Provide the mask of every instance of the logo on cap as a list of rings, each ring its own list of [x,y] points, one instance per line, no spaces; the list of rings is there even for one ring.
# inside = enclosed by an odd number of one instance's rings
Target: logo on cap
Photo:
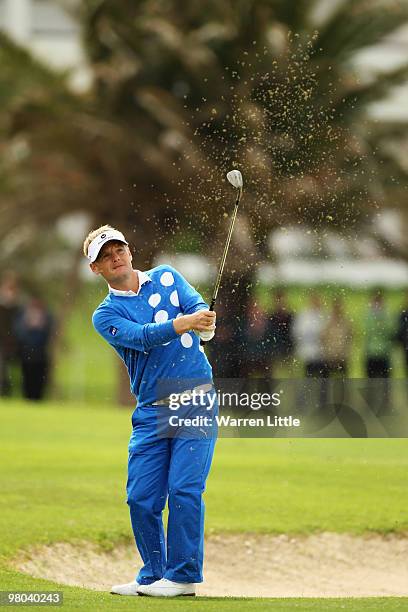
[[[123,234],[116,230],[112,229],[101,234],[96,237],[90,244],[88,248],[88,257],[92,263],[96,260],[103,245],[107,242],[111,240],[116,240],[121,242],[127,245],[128,244]]]

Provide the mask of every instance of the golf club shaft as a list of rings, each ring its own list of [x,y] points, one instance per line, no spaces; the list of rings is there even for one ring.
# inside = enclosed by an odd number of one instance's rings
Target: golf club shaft
[[[236,199],[235,205],[234,209],[224,250],[218,272],[217,277],[209,310],[213,312],[216,301],[219,288],[220,288],[222,276],[230,243],[232,235],[234,225],[237,214],[238,208],[242,194],[242,189],[240,189]]]

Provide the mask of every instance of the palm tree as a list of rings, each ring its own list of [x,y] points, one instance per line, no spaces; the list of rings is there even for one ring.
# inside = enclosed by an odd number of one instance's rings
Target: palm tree
[[[190,2],[181,13],[175,0],[122,1],[86,0],[79,9],[84,40],[94,78],[94,89],[82,97],[70,92],[63,77],[55,74],[2,35],[1,66],[10,68],[0,77],[4,120],[8,126],[3,145],[9,150],[24,141],[26,157],[19,160],[19,174],[26,177],[27,192],[21,184],[12,196],[19,199],[19,219],[53,223],[65,211],[87,208],[97,220],[109,217],[116,223],[135,223],[144,239],[140,246],[147,260],[154,254],[157,231],[152,220],[177,230],[183,218],[207,237],[226,210],[210,203],[224,194],[216,188],[221,173],[236,163],[244,170],[247,184],[246,206],[257,241],[261,242],[271,227],[290,221],[309,219],[314,225],[356,223],[374,202],[370,185],[374,172],[378,181],[378,167],[371,164],[376,147],[366,115],[367,104],[385,95],[391,85],[401,82],[408,73],[407,65],[364,84],[352,71],[350,62],[356,52],[381,40],[408,18],[407,3],[346,0],[316,29],[311,17],[315,3],[296,0],[256,0],[241,2]],[[215,221],[209,230],[197,213],[196,192],[201,192],[200,211]],[[33,215],[32,202],[41,198],[42,204]],[[151,216],[137,214],[148,206]],[[4,211],[15,223],[10,207]],[[9,231],[7,220],[2,231]]]
[[[215,188],[208,190],[208,183],[236,163],[244,170],[247,180],[247,208],[257,241],[262,242],[268,231],[278,223],[308,219],[315,226],[327,224],[340,226],[357,224],[373,206],[375,193],[370,184],[382,179],[375,158],[377,144],[372,137],[372,128],[366,114],[368,104],[384,96],[392,85],[402,82],[408,74],[408,64],[365,83],[352,70],[352,58],[358,51],[381,41],[408,18],[407,2],[367,2],[363,0],[345,0],[316,28],[311,16],[317,3],[295,0],[257,0],[241,2],[191,2],[180,12],[178,3],[153,0],[140,3],[123,2],[118,6],[106,1],[85,3],[82,15],[87,51],[95,74],[98,99],[109,114],[113,112],[139,133],[141,116],[145,118],[143,127],[152,131],[156,151],[172,152],[180,175],[177,188],[185,203],[184,212],[194,227],[197,207],[193,205],[197,184],[204,195],[221,197]],[[178,219],[180,201],[173,201],[172,208]],[[218,219],[218,213],[207,209],[206,213]],[[206,209],[204,198],[199,207]]]

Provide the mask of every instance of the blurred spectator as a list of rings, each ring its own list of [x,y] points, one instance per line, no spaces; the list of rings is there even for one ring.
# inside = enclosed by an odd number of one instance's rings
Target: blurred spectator
[[[244,335],[246,318],[244,312],[232,312],[226,308],[225,303],[220,301],[215,308],[217,315],[217,324],[215,337],[211,342],[209,348],[211,355],[212,364],[214,376],[218,378],[232,378],[242,376],[241,371],[245,370],[246,358],[246,354],[244,360]]]
[[[265,335],[266,337],[266,345],[272,359],[271,368],[275,369],[278,364],[283,364],[288,365],[288,359],[293,353],[293,331],[294,315],[290,310],[287,304],[285,294],[282,290],[278,290],[275,296],[275,305],[274,309],[270,315]]]
[[[337,299],[333,303],[332,310],[327,323],[322,332],[322,339],[323,353],[325,357],[328,375],[333,374],[340,374],[345,378],[348,373],[348,362],[351,348],[352,338],[352,329],[351,324],[345,315],[341,300]]]
[[[352,345],[352,327],[350,322],[345,315],[342,301],[338,298],[333,301],[332,309],[327,323],[322,332],[322,341],[323,351],[326,360],[327,376],[329,377],[333,376],[336,378],[330,384],[330,396],[335,404],[343,404],[346,399],[347,388],[344,379],[348,376],[349,362],[349,358]]]
[[[22,370],[23,386],[23,396],[28,399],[35,400],[43,399],[48,379],[49,367],[49,346],[53,324],[51,315],[48,309],[41,299],[32,296],[16,321],[16,332],[20,342],[20,354]]]
[[[322,342],[322,335],[327,323],[327,316],[322,308],[321,299],[317,293],[312,293],[310,300],[310,307],[304,310],[295,316],[293,327],[293,335],[296,347],[296,353],[300,360],[303,361],[306,378],[312,378],[319,379],[315,385],[305,383],[304,390],[299,398],[300,404],[303,410],[308,410],[308,403],[312,408],[317,407],[319,410],[325,406],[327,398],[327,380],[328,374],[327,361]],[[312,394],[308,400],[305,391]],[[317,392],[318,399],[314,399],[315,392]]]
[[[323,311],[320,297],[317,293],[313,293],[310,298],[310,307],[297,314],[294,319],[293,328],[293,335],[295,342],[297,355],[304,365],[306,377],[327,377],[327,361],[322,342],[322,335],[327,323],[327,314]]]
[[[15,332],[15,324],[21,307],[20,302],[20,291],[17,278],[14,273],[9,273],[4,275],[0,283],[0,396],[6,396],[10,395],[11,389],[10,367],[12,363],[17,361],[18,351],[18,341]]]
[[[388,380],[391,372],[391,358],[392,344],[396,334],[395,325],[385,306],[383,294],[380,290],[375,290],[372,296],[370,306],[364,321],[365,347],[366,361],[366,373],[368,378],[379,379],[384,379],[376,382],[370,382],[368,398],[369,406],[374,410],[376,414],[385,414],[389,412],[389,384]]]
[[[215,337],[209,344],[214,375],[217,378],[246,378],[248,368],[247,349],[245,341],[245,335],[249,297],[252,286],[252,276],[243,274],[226,276],[223,283],[215,309],[217,316],[217,325]]]
[[[406,376],[408,377],[408,291],[406,297],[406,302],[405,306],[401,312],[399,316],[398,326],[396,338],[403,348],[405,359]]]
[[[251,298],[247,308],[247,315],[245,331],[245,340],[247,359],[247,370],[245,374],[247,376],[260,374],[264,376],[269,376],[270,363],[271,359],[270,346],[266,342],[266,333],[268,321],[268,316],[255,299]]]

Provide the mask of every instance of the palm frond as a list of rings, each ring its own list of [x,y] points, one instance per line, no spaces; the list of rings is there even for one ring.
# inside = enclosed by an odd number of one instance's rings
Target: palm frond
[[[408,20],[408,4],[404,1],[388,3],[384,1],[369,3],[364,0],[347,0],[341,4],[328,22],[320,27],[313,51],[314,56],[328,60],[345,61],[358,51],[380,43],[390,34]]]
[[[378,75],[375,80],[363,86],[359,86],[357,83],[344,95],[337,105],[334,112],[337,118],[341,117],[343,121],[346,116],[350,120],[355,114],[361,114],[362,109],[366,109],[369,104],[383,100],[390,92],[393,87],[408,81],[408,62],[402,66],[394,70]]]

